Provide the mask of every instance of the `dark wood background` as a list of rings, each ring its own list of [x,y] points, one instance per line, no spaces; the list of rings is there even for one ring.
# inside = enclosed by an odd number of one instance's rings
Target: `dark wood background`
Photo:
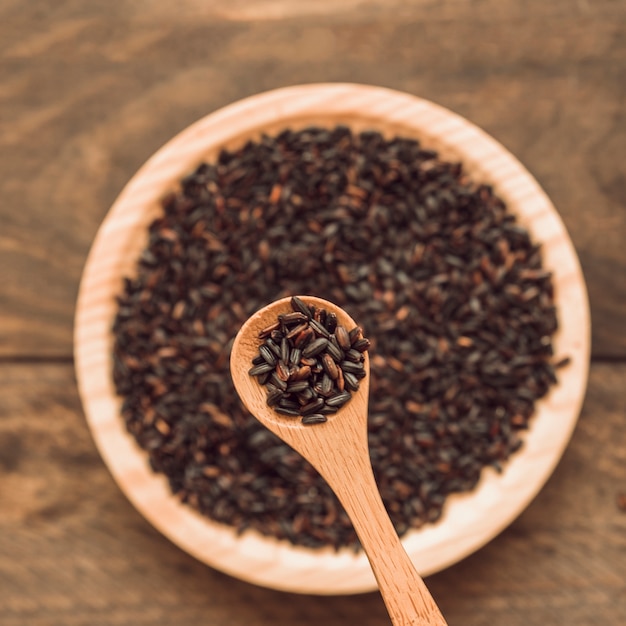
[[[593,356],[587,398],[574,438],[547,486],[520,518],[484,549],[426,581],[452,626],[626,624],[626,513],[617,503],[626,490],[626,8],[624,0],[373,0],[369,2],[322,0],[194,0],[42,1],[0,0],[0,625],[5,626],[169,625],[256,626],[388,624],[379,594],[348,597],[303,597],[256,588],[207,568],[176,548],[144,521],[117,488],[94,447],[78,399],[72,361],[73,312],[82,268],[97,228],[118,193],[142,163],[169,138],[200,117],[239,98],[275,87],[307,82],[346,81],[388,86],[436,101],[478,124],[518,156],[549,194],[571,234],[587,280],[593,320]]]

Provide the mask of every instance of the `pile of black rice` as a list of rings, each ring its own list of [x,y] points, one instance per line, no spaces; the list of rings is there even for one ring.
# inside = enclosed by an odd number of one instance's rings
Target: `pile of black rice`
[[[250,141],[237,150],[223,150],[215,163],[203,163],[163,200],[163,212],[149,227],[149,241],[138,262],[136,275],[125,279],[114,324],[114,379],[127,429],[146,452],[153,470],[164,474],[177,497],[206,516],[243,532],[247,529],[309,547],[359,547],[358,539],[341,505],[313,468],[245,411],[235,393],[229,374],[229,356],[235,334],[251,314],[278,298],[298,294],[316,295],[342,306],[370,337],[371,378],[369,435],[372,463],[384,501],[399,535],[440,519],[448,494],[473,490],[485,466],[500,469],[522,444],[521,432],[529,426],[537,402],[556,381],[552,342],[557,323],[551,274],[542,267],[541,250],[489,186],[470,180],[460,163],[446,162],[414,140],[399,137],[387,139],[375,131],[356,134],[341,126],[332,129],[308,128]]]

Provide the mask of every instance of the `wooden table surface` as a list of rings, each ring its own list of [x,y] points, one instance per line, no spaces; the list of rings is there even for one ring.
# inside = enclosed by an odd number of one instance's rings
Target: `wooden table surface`
[[[347,81],[387,86],[424,97],[452,109],[485,129],[522,160],[551,197],[571,234],[587,279],[593,322],[593,357],[586,401],[574,437],[550,481],[527,510],[487,547],[426,581],[452,626],[626,624],[626,506],[626,434],[626,4],[621,0],[441,0],[345,0],[86,1],[0,0],[0,622],[1,626],[150,625],[306,626],[373,625],[389,623],[379,594],[325,598],[291,595],[252,586],[207,568],[163,538],[130,505],[111,478],[90,437],[77,394],[72,357],[73,312],[82,267],[99,224],[124,184],[155,150],[190,123],[233,100],[272,88],[306,82]]]

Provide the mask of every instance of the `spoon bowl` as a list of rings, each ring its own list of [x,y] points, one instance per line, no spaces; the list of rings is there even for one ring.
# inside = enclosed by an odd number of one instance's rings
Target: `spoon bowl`
[[[332,459],[338,450],[343,450],[342,443],[345,438],[365,445],[365,451],[367,455],[367,415],[369,384],[369,358],[366,351],[364,365],[366,375],[360,382],[359,389],[352,394],[352,398],[333,415],[327,422],[306,428],[299,420],[281,415],[267,405],[265,391],[255,378],[247,375],[253,358],[257,355],[260,342],[258,337],[260,331],[275,322],[278,316],[291,311],[291,298],[287,297],[274,302],[260,310],[244,324],[234,340],[231,356],[231,373],[236,390],[242,401],[251,414],[279,437],[311,462],[321,472],[319,464],[323,462],[324,453],[319,448],[328,444],[326,451]],[[346,312],[328,301],[315,297],[300,298],[307,304],[334,311],[339,323],[348,329],[357,325]]]
[[[364,366],[366,375],[350,400],[324,423],[307,426],[296,419],[278,414],[273,408],[267,405],[265,392],[256,379],[249,375],[248,371],[260,345],[259,332],[276,321],[279,315],[290,311],[290,298],[283,298],[261,309],[244,324],[237,335],[232,348],[230,366],[233,383],[244,405],[260,422],[299,453],[313,465],[333,490],[348,513],[370,562],[380,590],[394,625],[445,626],[446,622],[421,578],[404,550],[380,497],[369,458],[367,431],[369,376],[369,360],[366,352]],[[304,302],[335,313],[339,323],[349,329],[357,325],[342,309],[324,299],[300,296]]]

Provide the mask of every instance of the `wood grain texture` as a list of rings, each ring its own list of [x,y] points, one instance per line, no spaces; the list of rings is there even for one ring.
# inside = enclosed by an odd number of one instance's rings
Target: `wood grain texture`
[[[570,232],[587,278],[593,318],[593,349],[596,359],[626,359],[626,222],[623,156],[625,146],[626,4],[621,0],[441,0],[372,0],[364,3],[269,0],[94,1],[62,0],[55,2],[5,0],[0,3],[0,355],[0,499],[0,623],[4,626],[178,626],[185,623],[218,626],[329,626],[389,624],[379,594],[323,598],[287,594],[254,587],[207,568],[153,530],[122,495],[96,451],[82,415],[71,366],[73,316],[80,275],[95,232],[120,190],[152,153],[183,128],[221,106],[260,91],[302,82],[349,81],[387,86],[431,99],[470,119],[499,140],[527,166],[552,199]],[[626,491],[626,451],[624,440],[626,365],[594,363],[585,406],[570,446],[548,484],[516,522],[479,552],[426,581],[452,626],[626,624],[626,514],[616,507],[617,495]],[[36,365],[34,361],[58,357],[56,364]]]
[[[539,2],[496,1],[394,2],[392,10],[380,1],[321,12],[297,15],[286,0],[260,4],[285,9],[270,21],[258,20],[254,3],[199,3],[190,0],[175,6],[160,1],[105,3],[64,0],[43,11],[39,3],[4,2],[0,7],[0,171],[0,355],[71,355],[73,308],[81,270],[97,227],[119,191],[152,152],[187,125],[228,102],[271,88],[308,81],[353,81],[388,86],[431,99],[467,117],[501,141],[533,172],[557,207],[573,239],[587,277],[592,308],[594,355],[614,358],[626,355],[626,286],[623,241],[626,236],[625,187],[622,159],[626,137],[623,103],[626,92],[626,5],[620,1]]]
[[[3,626],[174,626],[197,623],[219,626],[342,626],[346,624],[381,626],[389,622],[379,594],[325,598],[287,594],[251,586],[210,569],[175,547],[140,517],[116,486],[97,453],[82,415],[71,366],[45,365],[1,365],[0,372],[0,613]],[[626,448],[624,436],[626,365],[597,364],[592,367],[588,395],[574,437],[555,473],[539,496],[513,525],[476,554],[426,581],[451,625],[482,626],[488,624],[560,626],[625,623],[626,617],[626,514],[616,506],[616,496],[626,489]]]

